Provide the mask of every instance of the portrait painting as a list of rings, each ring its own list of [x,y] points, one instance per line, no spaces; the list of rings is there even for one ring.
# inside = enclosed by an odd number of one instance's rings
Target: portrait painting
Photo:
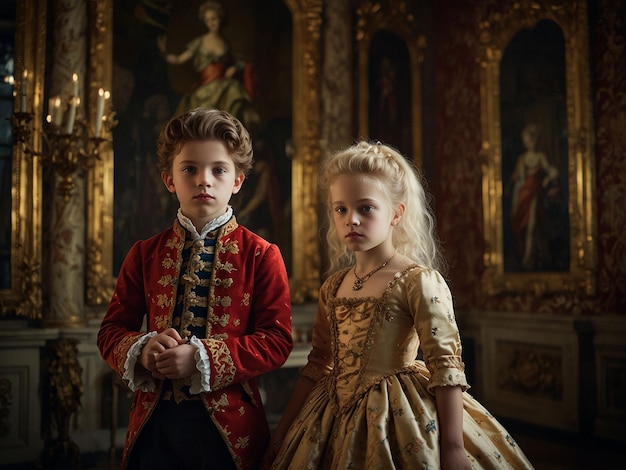
[[[570,259],[568,201],[568,137],[565,72],[565,44],[563,32],[553,20],[542,20],[533,29],[524,29],[515,34],[503,53],[500,69],[500,103],[502,160],[501,175],[503,188],[502,203],[503,257],[505,272],[568,272]]]
[[[208,1],[196,0],[173,1],[169,0],[114,0],[113,59],[113,95],[118,125],[113,129],[114,157],[114,218],[113,274],[116,275],[127,252],[135,241],[146,238],[170,226],[176,216],[178,202],[165,188],[156,165],[156,140],[163,126],[173,116],[198,107],[221,109],[237,116],[252,136],[255,165],[244,182],[243,189],[230,200],[239,222],[280,247],[289,271],[291,247],[291,219],[290,206],[291,184],[292,93],[292,23],[290,9],[280,0],[258,2],[251,0]]]
[[[585,2],[573,2],[566,7],[562,2],[539,4],[525,0],[514,8],[505,10],[485,8],[480,17],[481,45],[478,59],[481,81],[481,130],[483,138],[480,152],[483,200],[483,225],[485,237],[484,268],[481,285],[486,296],[560,293],[564,292],[592,294],[596,291],[595,255],[594,172],[594,142],[588,54],[588,28]]]
[[[411,72],[409,51],[402,37],[392,32],[382,29],[373,34],[369,49],[369,69],[368,73],[369,91],[369,107],[368,111],[370,139],[381,141],[405,152],[412,158],[412,135],[413,123],[412,119]]]

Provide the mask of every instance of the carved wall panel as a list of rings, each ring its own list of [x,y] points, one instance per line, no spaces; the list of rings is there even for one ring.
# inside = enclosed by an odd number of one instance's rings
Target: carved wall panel
[[[529,321],[534,317],[530,314],[517,313],[513,315],[482,311],[464,319],[461,328],[464,338],[473,338],[468,344],[475,344],[476,362],[474,367],[477,372],[475,380],[480,400],[494,415],[540,425],[577,432],[583,419],[578,411],[582,393],[579,386],[581,370],[580,361],[582,336],[575,322],[568,318],[544,318],[541,324]]]

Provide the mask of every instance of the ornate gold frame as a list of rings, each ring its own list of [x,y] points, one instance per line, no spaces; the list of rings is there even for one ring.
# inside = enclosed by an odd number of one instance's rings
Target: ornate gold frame
[[[359,76],[359,135],[363,138],[368,138],[369,134],[368,124],[369,120],[368,106],[370,93],[368,79],[369,49],[372,38],[377,31],[384,29],[398,34],[403,38],[409,51],[410,63],[412,94],[411,113],[413,121],[413,133],[412,152],[415,166],[421,167],[423,162],[422,155],[422,98],[421,94],[422,88],[420,69],[424,59],[424,50],[426,46],[426,40],[424,35],[419,33],[416,20],[413,15],[407,12],[405,2],[390,2],[390,11],[381,12],[382,7],[379,2],[367,1],[357,9],[358,70]]]
[[[317,297],[320,281],[320,259],[317,235],[317,166],[321,156],[319,118],[320,114],[319,89],[321,69],[321,44],[322,0],[285,0],[293,18],[293,140],[295,151],[292,162],[292,229],[293,262],[290,283],[293,303],[300,303]],[[105,305],[110,299],[114,283],[112,272],[113,258],[113,155],[111,146],[101,151],[101,161],[88,173],[87,265],[86,300],[89,305]],[[91,22],[92,26],[90,73],[90,100],[95,101],[96,85],[110,87],[112,79],[112,0],[91,0]]]
[[[113,260],[113,151],[110,142],[104,142],[100,151],[100,160],[87,172],[86,269],[86,304],[91,305],[104,305],[110,301],[115,281],[112,274]],[[100,1],[91,0],[89,4],[89,20],[91,35],[90,41],[89,84],[85,92],[88,96],[89,103],[96,103],[98,88],[112,89],[113,0]],[[89,106],[89,112],[95,114],[96,106]],[[103,137],[111,139],[111,134],[103,132]],[[95,115],[89,115],[90,122],[95,122]]]
[[[292,162],[292,275],[290,280],[291,298],[293,303],[300,303],[317,298],[320,281],[320,260],[318,230],[317,168],[321,159],[320,98],[319,90],[321,79],[321,33],[323,0],[285,0],[291,12],[293,21],[293,141],[295,150]]]
[[[596,225],[594,217],[594,180],[593,125],[590,98],[587,9],[584,1],[554,0],[540,3],[530,0],[523,0],[496,11],[483,11],[480,19],[481,39],[480,61],[481,69],[481,110],[482,140],[481,161],[483,180],[483,212],[485,241],[483,287],[488,296],[504,293],[532,293],[538,295],[557,292],[573,292],[592,295],[596,292],[595,268],[596,254]],[[518,31],[536,26],[538,21],[549,19],[557,23],[563,32],[565,43],[568,168],[570,235],[570,263],[568,272],[546,272],[508,273],[504,271],[503,250],[502,203],[503,187],[501,172],[502,154],[500,108],[500,64],[505,47]]]
[[[0,292],[0,314],[21,316],[33,319],[41,319],[42,291],[41,279],[42,259],[41,253],[42,237],[41,217],[42,211],[42,173],[39,159],[26,154],[22,145],[18,142],[13,148],[12,170],[11,249],[11,288]],[[28,70],[27,96],[29,97],[28,104],[33,113],[30,137],[26,144],[36,152],[41,150],[41,139],[45,66],[46,0],[34,0],[26,2],[17,2],[15,45],[15,89],[21,90],[23,71]],[[19,111],[21,100],[15,99],[14,112]]]

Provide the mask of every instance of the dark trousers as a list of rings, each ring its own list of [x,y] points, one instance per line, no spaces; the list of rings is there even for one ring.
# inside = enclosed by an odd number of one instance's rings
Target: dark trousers
[[[178,404],[169,400],[161,400],[136,440],[128,460],[128,470],[157,470],[161,469],[178,470],[222,470],[237,469],[232,456],[201,401],[184,401]]]

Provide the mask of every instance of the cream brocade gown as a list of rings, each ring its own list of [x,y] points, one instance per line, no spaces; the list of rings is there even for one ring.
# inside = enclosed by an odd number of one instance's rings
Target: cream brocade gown
[[[348,269],[335,273],[323,284],[313,331],[313,348],[301,373],[317,382],[288,432],[273,467],[277,469],[428,469],[440,469],[439,426],[434,396],[435,386],[460,385],[465,391],[468,387],[461,358],[461,345],[448,286],[439,273],[412,266],[395,276],[381,297],[337,298],[335,294]],[[496,419],[468,393],[463,393],[464,414],[463,427],[465,448],[474,469],[528,469],[533,467],[513,439]],[[416,360],[420,340],[425,362]]]

